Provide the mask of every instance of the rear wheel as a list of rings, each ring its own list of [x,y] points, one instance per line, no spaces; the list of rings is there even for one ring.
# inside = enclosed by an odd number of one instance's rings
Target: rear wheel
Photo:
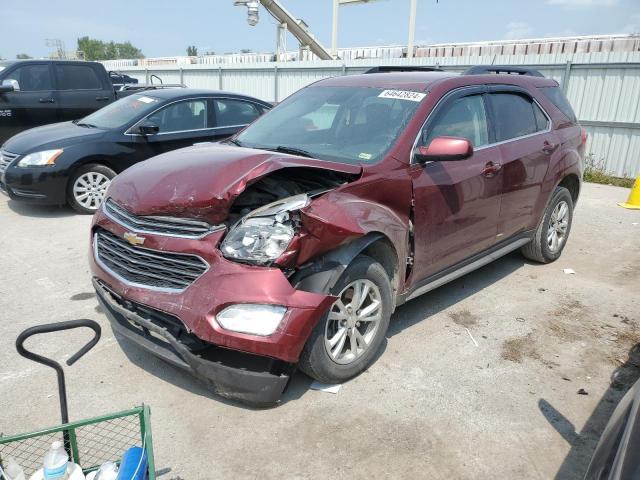
[[[392,291],[389,279],[383,267],[370,257],[362,255],[356,258],[347,268],[332,290],[337,299],[327,313],[316,325],[301,355],[299,367],[310,376],[324,383],[341,383],[359,374],[372,363],[386,336],[392,309]]]
[[[67,194],[67,198],[70,205],[78,212],[84,214],[93,214],[98,209],[104,198],[111,181],[115,177],[116,173],[108,167],[98,164],[90,164],[80,168],[74,175],[69,183]]]
[[[570,193],[565,187],[557,187],[546,209],[542,220],[535,232],[531,242],[523,247],[521,251],[526,258],[543,263],[549,263],[554,261],[559,258],[566,244],[571,229],[573,214],[573,201]]]

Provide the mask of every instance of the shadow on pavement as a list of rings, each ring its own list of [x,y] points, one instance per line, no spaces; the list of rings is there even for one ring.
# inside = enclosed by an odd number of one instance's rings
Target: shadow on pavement
[[[506,256],[480,269],[420,297],[398,308],[392,317],[388,333],[390,337],[432,316],[481,290],[491,284],[509,275],[524,265],[525,261],[521,255],[515,253]],[[198,395],[205,396],[223,403],[243,408],[252,408],[226,399],[215,394],[197,379],[179,369],[148,354],[129,341],[115,336],[119,344],[131,362],[153,375],[178,387]],[[299,399],[307,392],[312,380],[301,372],[296,372],[283,395],[281,405]],[[377,355],[376,359],[383,355],[386,345],[386,340]]]
[[[576,432],[575,427],[567,418],[544,399],[539,400],[538,405],[541,412],[547,420],[562,437],[571,445],[571,449],[562,464],[555,477],[556,480],[583,479],[600,437],[615,408],[620,400],[640,376],[640,343],[630,349],[627,361],[613,371],[610,386],[600,400],[580,432]]]
[[[56,206],[36,205],[9,200],[7,204],[12,211],[20,215],[36,218],[62,218],[77,215],[69,206]]]

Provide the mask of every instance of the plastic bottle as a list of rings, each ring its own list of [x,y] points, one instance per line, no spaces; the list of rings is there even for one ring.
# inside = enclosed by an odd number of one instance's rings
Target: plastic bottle
[[[44,480],[68,480],[67,469],[69,461],[69,457],[63,446],[62,442],[58,441],[52,442],[51,449],[45,454],[44,461]]]
[[[116,480],[118,475],[118,467],[115,463],[111,462],[103,463],[99,469],[99,470],[89,473],[86,478],[88,480]]]
[[[7,463],[5,473],[9,480],[26,480],[26,478],[23,470],[17,463],[13,458],[9,457]]]

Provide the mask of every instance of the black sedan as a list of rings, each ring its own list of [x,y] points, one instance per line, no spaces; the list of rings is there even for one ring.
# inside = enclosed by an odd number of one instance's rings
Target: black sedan
[[[13,199],[43,204],[69,204],[80,213],[93,213],[99,206],[112,178],[118,173],[136,163],[162,153],[202,142],[218,141],[233,135],[271,107],[269,103],[250,97],[226,92],[175,88],[144,91],[119,100],[82,119],[35,128],[16,135],[5,142],[0,150],[0,189]]]

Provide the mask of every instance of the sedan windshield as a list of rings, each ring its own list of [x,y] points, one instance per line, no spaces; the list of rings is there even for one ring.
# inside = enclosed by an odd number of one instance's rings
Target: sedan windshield
[[[244,147],[272,150],[352,164],[364,163],[371,164],[380,161],[395,142],[415,112],[425,94],[421,93],[365,87],[317,87],[305,88],[253,123],[233,141]]]
[[[159,99],[143,94],[136,94],[116,101],[91,114],[77,122],[77,125],[103,129],[112,129],[124,127],[132,122],[157,108],[160,101]]]

